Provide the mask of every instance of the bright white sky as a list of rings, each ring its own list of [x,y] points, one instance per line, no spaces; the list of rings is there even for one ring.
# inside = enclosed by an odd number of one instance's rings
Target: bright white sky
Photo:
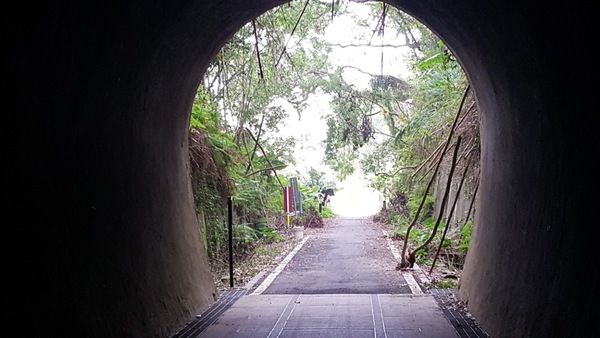
[[[297,165],[284,171],[285,174],[294,175],[296,171],[306,173],[311,167],[327,173],[327,180],[336,181],[334,173],[326,166],[322,164],[324,150],[321,145],[326,136],[327,129],[326,122],[321,118],[329,113],[328,98],[322,95],[314,95],[309,102],[309,107],[302,114],[300,120],[296,111],[289,107],[289,117],[286,121],[282,121],[282,130],[286,135],[295,137],[298,141],[295,151]],[[353,175],[344,181],[336,183],[337,193],[331,200],[332,208],[336,214],[344,216],[366,216],[374,214],[380,209],[382,200],[377,192],[367,187],[367,182],[363,174],[359,172]],[[352,66],[371,74],[381,74],[382,70],[381,59],[382,47],[333,47],[333,52],[329,55],[331,64],[337,65]],[[371,36],[371,32],[365,32],[366,28],[359,28],[354,25],[351,16],[335,16],[332,23],[326,31],[325,36],[330,43],[344,45],[365,43],[369,40],[357,39],[362,35]],[[383,48],[384,61],[383,66],[383,74],[406,78],[411,75],[403,62],[406,48]],[[367,88],[370,76],[356,70],[349,69],[344,74],[345,80],[362,89]],[[385,44],[400,45],[405,42],[401,39],[392,40],[392,34],[386,34],[382,43],[381,37],[375,37],[371,44],[378,45]],[[364,16],[368,14],[369,7],[363,4],[349,2],[349,7],[356,16]]]
[[[401,45],[405,43],[403,37],[395,37],[395,32],[387,32],[384,37],[375,36],[371,42],[375,47],[334,47],[333,52],[330,56],[330,62],[335,65],[353,66],[369,74],[378,74],[391,75],[399,77],[408,77],[410,73],[403,60],[408,48],[381,47],[381,45]],[[365,28],[355,26],[351,16],[336,16],[324,34],[329,43],[342,45],[359,44],[366,44],[373,34]],[[370,76],[357,70],[347,69],[346,80],[354,84],[360,89],[367,89]],[[349,2],[348,7],[357,18],[367,18],[370,8],[364,4]],[[371,30],[375,28],[376,22],[373,22]],[[382,53],[383,53],[383,68],[381,62]]]

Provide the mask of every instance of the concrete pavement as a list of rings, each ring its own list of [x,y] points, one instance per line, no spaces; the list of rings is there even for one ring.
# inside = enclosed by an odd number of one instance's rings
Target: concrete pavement
[[[241,298],[228,310],[203,332],[198,337],[222,338],[231,337],[338,337],[342,338],[357,337],[418,337],[455,338],[459,336],[431,295],[414,296],[410,295],[374,294],[296,295],[248,295]]]
[[[382,231],[367,218],[345,219],[335,219],[324,231],[304,237],[275,270],[256,277],[245,289],[236,291],[237,296],[227,301],[227,307],[200,315],[197,323],[183,330],[173,338],[204,337],[208,338],[231,337],[263,338],[270,337],[428,337],[432,338],[461,337],[486,337],[483,332],[473,329],[466,336],[456,327],[466,327],[475,323],[461,318],[450,320],[453,315],[447,310],[441,307],[432,294],[423,292],[409,272],[402,273],[394,269],[397,261],[391,244]]]

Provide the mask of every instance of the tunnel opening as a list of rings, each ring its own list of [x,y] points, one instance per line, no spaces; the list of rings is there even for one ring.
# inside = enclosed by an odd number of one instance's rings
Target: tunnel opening
[[[279,124],[285,114],[290,115],[304,115],[305,120],[310,111],[300,111],[302,106],[309,106],[308,110],[318,111],[322,120],[323,110],[328,116],[327,111],[331,109],[332,100],[337,104],[338,110],[342,110],[339,115],[346,113],[344,117],[335,119],[331,118],[328,124],[330,128],[328,135],[335,134],[335,129],[332,133],[332,128],[336,125],[343,125],[348,124],[343,132],[337,131],[339,137],[345,139],[342,141],[347,141],[346,147],[349,147],[350,152],[355,152],[364,145],[366,146],[370,138],[375,139],[374,135],[378,133],[389,139],[381,143],[387,143],[388,146],[402,142],[394,139],[394,135],[405,134],[404,126],[397,126],[400,122],[400,113],[404,114],[404,118],[409,119],[409,115],[408,110],[410,110],[410,102],[414,100],[409,98],[402,90],[406,90],[407,85],[398,73],[398,69],[394,69],[391,74],[388,69],[389,61],[384,68],[383,60],[385,55],[390,54],[390,48],[399,48],[402,46],[409,46],[413,45],[414,51],[419,49],[415,46],[420,43],[416,39],[411,41],[404,40],[401,42],[397,42],[397,35],[400,33],[396,33],[396,41],[391,41],[394,39],[389,37],[387,42],[385,39],[384,28],[386,25],[385,17],[387,14],[390,18],[396,14],[396,21],[406,20],[406,17],[401,17],[398,13],[394,12],[395,8],[383,3],[379,4],[377,15],[364,20],[370,20],[371,22],[380,21],[376,27],[372,26],[370,32],[367,27],[362,29],[372,34],[371,39],[375,36],[380,36],[380,43],[374,43],[370,42],[365,44],[364,48],[376,49],[375,53],[371,54],[371,63],[375,63],[373,59],[378,60],[382,65],[374,67],[374,71],[368,71],[361,69],[360,65],[353,66],[351,65],[344,65],[335,71],[329,70],[325,68],[319,68],[313,65],[319,63],[319,61],[309,60],[307,54],[316,55],[322,53],[325,55],[318,55],[326,59],[330,59],[330,55],[321,51],[315,47],[315,43],[323,44],[327,42],[322,41],[311,41],[313,43],[301,44],[302,41],[310,40],[315,37],[314,31],[307,30],[307,27],[313,27],[317,26],[316,31],[325,30],[326,28],[323,23],[317,23],[311,22],[306,26],[305,21],[306,17],[310,15],[311,8],[307,9],[308,2],[301,4],[296,3],[296,7],[292,8],[290,4],[280,6],[279,9],[283,10],[287,16],[288,21],[282,25],[287,27],[287,32],[280,36],[277,35],[282,33],[272,29],[275,21],[273,18],[277,18],[276,14],[271,13],[269,18],[269,12],[257,17],[248,23],[230,39],[225,44],[219,51],[209,66],[203,77],[202,83],[198,91],[192,112],[192,126],[196,125],[206,129],[214,128],[213,124],[217,125],[221,124],[225,125],[224,129],[230,132],[232,136],[227,142],[233,143],[237,143],[238,150],[242,148],[245,153],[240,156],[247,159],[250,158],[250,162],[243,165],[244,169],[244,174],[249,175],[258,173],[267,174],[260,177],[260,179],[268,179],[272,180],[273,185],[277,187],[276,180],[280,180],[280,185],[282,180],[287,184],[287,179],[286,174],[292,177],[303,176],[297,172],[289,171],[282,175],[282,179],[276,177],[281,174],[281,171],[285,172],[285,165],[278,167],[272,163],[283,163],[283,161],[279,161],[278,156],[273,156],[269,161],[269,151],[276,153],[277,149],[268,144],[271,135],[268,135],[273,131],[277,131],[278,128],[285,130],[287,126]],[[437,140],[440,144],[444,142],[450,142],[444,133],[452,135],[455,131],[453,130],[449,132],[447,127],[452,124],[453,115],[458,110],[463,110],[466,114],[475,112],[474,118],[470,121],[471,125],[467,129],[472,129],[469,131],[471,138],[462,152],[461,158],[466,159],[468,154],[473,151],[478,152],[478,137],[478,122],[477,109],[473,93],[465,90],[467,80],[464,76],[462,69],[451,53],[447,48],[443,47],[442,49],[431,52],[426,57],[424,51],[420,58],[420,62],[426,70],[422,70],[422,75],[428,71],[430,72],[439,71],[440,73],[436,79],[432,75],[429,81],[437,81],[438,85],[438,89],[444,86],[451,87],[446,97],[440,93],[436,96],[432,96],[428,97],[424,96],[420,97],[421,101],[426,101],[437,100],[437,106],[433,104],[421,109],[437,110],[443,110],[444,114],[430,114],[430,116],[424,115],[421,118],[425,116],[431,120],[437,118],[445,121],[437,123],[437,127],[434,128],[430,126],[431,129],[441,129],[446,128],[442,133],[443,137],[438,136]],[[373,216],[381,210],[383,200],[389,199],[391,194],[397,193],[388,190],[388,196],[384,197],[377,196],[377,192],[370,198],[374,198],[371,204],[370,214],[360,210],[365,204],[365,189],[369,189],[364,185],[361,190],[354,191],[354,196],[351,195],[345,199],[346,202],[335,205],[339,215],[344,216],[359,216],[366,217]],[[248,210],[244,210],[238,205],[237,213],[242,214],[242,216],[238,216],[234,222],[235,224],[234,229],[237,228],[239,232],[246,231],[252,231],[248,226],[260,231],[266,228],[277,230],[286,231],[285,226],[269,226],[264,223],[272,222],[276,223],[270,215],[262,214],[257,215],[261,221],[254,221],[250,218],[243,219],[243,213]],[[433,161],[426,166],[425,163],[417,163],[426,160],[422,158],[415,163],[409,164],[400,162],[394,167],[386,166],[385,164],[381,167],[369,169],[372,174],[376,171],[386,171],[389,173],[378,173],[379,176],[389,178],[395,176],[391,173],[398,173],[402,170],[398,167],[404,167],[404,169],[414,169],[420,166],[424,175],[431,173],[434,166]],[[436,216],[435,213],[443,212],[446,207],[446,216],[450,207],[442,206],[441,208],[443,191],[442,187],[443,181],[438,180],[437,185],[434,185],[430,192],[424,192],[430,194],[430,201],[435,199],[434,193],[438,193],[438,203],[433,205],[430,203],[427,207],[432,209],[423,212],[423,214],[429,213],[428,222],[429,226],[428,230],[423,229],[419,230],[423,233],[430,231],[434,221],[431,220],[431,217]],[[472,225],[472,215],[471,210],[467,210],[467,207],[473,207],[467,202],[474,200],[473,195],[473,190],[469,191],[470,195],[466,194],[459,197],[455,196],[454,199],[457,203],[459,199],[463,200],[463,209],[455,214],[462,214],[463,218],[454,217],[457,219],[456,225],[459,230],[454,233],[455,240],[460,241],[460,230],[467,221],[470,216]],[[348,84],[344,78],[343,71],[348,69],[356,71],[372,79],[368,82],[360,84],[364,89],[357,89],[355,84]],[[325,14],[335,14],[335,7],[328,6],[318,6],[312,8],[312,15],[316,17],[322,16]],[[304,154],[309,154],[310,156],[314,156],[313,152],[319,150],[320,144],[315,144],[307,151],[305,147],[303,152],[303,148],[297,149],[294,153],[287,157],[293,160],[294,155],[301,158]],[[397,207],[401,208],[405,208],[406,215],[405,215],[403,228],[399,226],[395,230],[397,237],[395,237],[398,241],[402,239],[401,233],[406,231],[406,227],[410,221],[408,218],[408,208],[406,203]],[[434,143],[424,137],[419,141],[415,141],[423,148],[421,150],[423,153],[428,146],[432,153],[423,157],[434,158],[433,152],[435,147],[439,152],[441,148],[439,145],[431,145],[425,146],[426,143]],[[226,266],[223,266],[216,276],[215,282],[222,287],[226,285],[230,282],[225,273]],[[443,45],[437,36],[428,31],[431,41],[427,42],[423,42],[423,44],[438,45]],[[328,99],[311,100],[311,96],[320,91],[321,97],[325,94],[321,89],[328,86],[327,91]],[[225,240],[225,231],[212,231],[204,230],[207,236],[221,236],[221,241]],[[454,285],[458,279],[455,274],[449,272],[445,275],[449,276],[444,285]],[[328,42],[330,45],[338,45],[341,49],[348,48],[359,47],[359,45],[353,45],[352,41],[347,41],[345,47],[339,42]],[[212,117],[212,121],[207,121],[206,112],[209,111],[213,112],[216,110],[220,111],[222,115],[218,118]],[[313,182],[313,184],[307,184],[308,188],[312,188],[316,186],[319,190],[311,191],[305,191],[305,193],[313,193],[322,190],[323,186],[322,182]],[[350,140],[349,133],[355,133],[350,129],[354,129],[359,134],[360,144],[352,143],[354,140]],[[288,83],[290,82],[289,77],[284,76],[280,73],[289,73],[295,74],[295,79],[302,79],[298,82],[293,82],[291,87]],[[242,190],[241,198],[237,201],[240,205],[248,202],[244,195],[249,194],[249,190]],[[446,157],[445,166],[444,170],[447,176],[449,168],[449,160],[445,154],[441,155],[434,156],[440,159]],[[289,101],[284,103],[279,106],[273,103],[278,96],[289,99]],[[355,186],[345,190],[335,198],[332,198],[333,201],[344,199],[344,193],[358,187]],[[457,107],[460,103],[460,99],[465,100],[464,96],[470,95],[467,107]],[[256,199],[260,204],[263,210],[268,209],[265,204],[266,195]],[[333,17],[322,20],[330,24],[332,20],[341,20],[345,18],[338,15],[331,15]],[[378,183],[378,187],[393,186],[393,184],[382,179]],[[304,58],[294,51],[300,48],[309,49],[309,53],[303,54]],[[387,151],[400,151],[389,148],[387,149],[379,150],[379,155],[375,154],[370,155],[372,158],[378,156],[382,157],[381,154]],[[398,221],[389,219],[390,215],[389,213],[385,216],[381,216],[380,219],[385,222],[396,222]],[[412,32],[407,28],[405,32],[405,37],[414,37],[414,33],[419,33],[418,31]],[[387,124],[393,126],[391,130],[382,131],[377,129]],[[359,112],[355,117],[348,116],[347,111],[353,109]],[[210,246],[215,244],[218,240],[208,238],[204,241]],[[458,265],[450,266],[450,268],[462,267],[464,261],[464,257],[459,260],[462,262],[453,262]],[[441,241],[442,226],[437,230],[436,241]],[[387,27],[388,32],[392,32],[399,29],[390,23]],[[218,220],[221,222],[223,229],[226,224],[222,211]],[[236,184],[244,189],[244,183],[240,181],[240,175],[238,175]],[[284,89],[278,90],[273,88],[278,81]],[[423,259],[427,259],[426,255],[420,255],[420,259],[419,263],[425,265]],[[379,126],[374,126],[376,122],[371,121],[379,115]],[[249,280],[240,279],[236,281],[236,286],[239,282],[242,285]],[[342,177],[352,175],[351,171],[342,172]],[[468,241],[465,248],[464,246],[462,254],[457,253],[456,256],[464,255],[468,246]],[[271,90],[271,93],[266,92],[269,90],[260,91],[253,88],[266,88]],[[444,75],[441,74],[440,68],[444,68],[449,71]],[[311,181],[312,177],[305,175],[303,181]],[[293,64],[299,60],[304,60],[304,65]],[[278,192],[279,199],[283,200],[282,192],[280,188]],[[415,246],[418,246],[427,238],[421,234],[422,240]],[[393,212],[393,203],[388,203],[389,210]],[[298,90],[298,83],[299,83],[307,89]],[[461,87],[456,84],[461,81],[462,76],[463,87],[461,92]],[[247,139],[242,136],[246,133],[250,133],[250,138]],[[253,66],[248,66],[249,62],[248,59],[254,60]],[[330,154],[336,154],[335,146],[331,148],[335,150],[330,150]],[[473,186],[476,178],[471,177],[472,181],[468,182]],[[192,162],[202,162],[201,158],[197,159],[192,159]],[[207,224],[211,223],[204,220],[204,229],[207,229]],[[352,119],[358,124],[352,125],[348,122]],[[330,139],[328,147],[332,143],[338,141],[334,139]],[[471,176],[476,175],[477,169],[471,171]],[[310,78],[311,77],[306,75],[311,73],[317,75],[313,78]],[[289,110],[282,113],[284,104]],[[406,185],[407,188],[417,183],[412,182]],[[257,104],[252,104],[253,99],[261,102]],[[304,74],[293,68],[297,68],[304,70]],[[215,252],[208,255],[215,259]],[[346,161],[347,166],[352,160],[341,159]],[[421,178],[415,181],[428,181],[424,178]],[[405,125],[416,122],[404,121]],[[244,250],[244,245],[239,245],[240,250]],[[335,87],[333,83],[337,81],[339,87]],[[259,163],[255,161],[261,159],[265,163]],[[454,184],[453,188],[455,192],[458,184]],[[399,118],[395,121],[391,116],[396,116]],[[304,128],[310,128],[310,125],[304,124]],[[342,147],[338,146],[337,150],[342,152]],[[413,205],[413,213],[412,217],[417,206]],[[461,127],[464,133],[465,128],[463,123]],[[464,161],[461,167],[467,168]],[[233,58],[240,58],[244,61],[242,62]],[[423,192],[424,188],[420,188],[419,194]],[[431,264],[431,258],[430,256],[427,264]],[[402,63],[397,57],[395,62]],[[365,132],[372,134],[364,137]],[[464,121],[465,117],[461,115],[461,121]],[[473,132],[473,123],[477,130]],[[197,209],[201,209],[201,205],[197,204]],[[200,216],[206,218],[206,212]],[[435,89],[435,86],[430,86],[430,90]],[[385,116],[382,118],[387,112],[388,116],[387,121]],[[388,243],[383,243],[385,248],[387,248]],[[209,138],[215,138],[215,135],[210,135]],[[262,191],[267,191],[269,188],[263,188]],[[385,103],[376,102],[381,99]],[[335,183],[327,182],[335,187]],[[250,211],[251,216],[258,217],[251,212]],[[326,77],[334,78],[327,81]],[[444,100],[450,101],[448,103],[440,101]],[[284,218],[279,218],[280,224]],[[437,62],[438,66],[431,66]],[[242,265],[249,265],[243,261]],[[198,113],[205,112],[204,116]],[[401,192],[396,192],[401,195],[405,195]],[[422,216],[421,221],[427,218]],[[237,234],[245,239],[244,235]],[[419,222],[420,228],[424,226]],[[207,99],[208,94],[212,99]],[[477,157],[474,162],[479,162]],[[478,168],[478,163],[473,167]],[[349,29],[350,26],[346,26],[345,29]],[[345,31],[341,35],[349,33]],[[321,34],[317,33],[316,35],[324,35],[325,33]],[[385,97],[386,93],[391,97]],[[257,239],[263,239],[266,237],[260,237]],[[450,251],[446,248],[446,254]],[[358,179],[362,178],[359,173]],[[362,195],[360,198],[355,194]],[[464,223],[459,226],[458,222]],[[276,8],[272,10],[274,12],[278,9]],[[312,64],[305,65],[312,61]],[[322,175],[323,173],[313,172]],[[314,21],[314,17],[309,19]],[[277,39],[277,43],[272,41]],[[429,65],[423,65],[425,63],[429,63]],[[364,121],[368,121],[367,126]],[[383,158],[378,161],[383,162]],[[204,198],[206,198],[206,194],[203,194]],[[421,199],[420,194],[417,199]],[[222,255],[225,250],[221,250]],[[221,245],[226,244],[222,241]],[[403,15],[409,15],[404,12]],[[457,83],[451,83],[455,80]],[[423,92],[427,89],[421,89]],[[371,129],[369,132],[365,129]],[[239,241],[245,241],[238,238]],[[391,264],[392,267],[397,264]],[[357,212],[362,213],[360,216]],[[380,16],[378,20],[376,16]],[[423,27],[420,29],[428,29]],[[387,52],[383,50],[387,48]],[[280,134],[286,135],[284,132]],[[263,148],[267,148],[266,152]],[[240,272],[236,270],[236,274]],[[453,143],[457,142],[454,139]],[[224,207],[223,202],[221,207]],[[373,208],[374,204],[377,207]],[[450,217],[453,217],[451,212]],[[272,30],[268,31],[270,27]],[[416,64],[418,62],[412,61]],[[426,85],[422,83],[423,87]],[[308,102],[313,101],[312,104]],[[264,104],[266,102],[271,104]],[[279,155],[285,157],[286,155]],[[468,234],[470,238],[470,231]],[[395,246],[402,246],[397,244]],[[411,17],[413,21],[415,19]],[[269,19],[274,21],[268,21]],[[370,62],[368,60],[364,62]],[[354,160],[358,160],[356,157]],[[254,175],[252,178],[256,178]],[[314,208],[316,206],[310,206]],[[464,217],[466,214],[466,220]],[[339,7],[337,10],[340,11]],[[301,36],[293,35],[296,34]],[[287,84],[288,88],[285,87]],[[292,173],[291,175],[287,173]],[[234,199],[235,202],[235,194]]]
[[[353,166],[360,167],[356,154],[370,146],[369,157],[360,170],[367,170],[378,182],[361,183],[365,186],[346,197],[356,186],[338,192],[337,197],[331,199],[338,214],[373,216],[380,211],[384,200],[391,198],[391,195],[406,195],[408,190],[391,191],[393,185],[416,190],[411,198],[412,215],[409,215],[407,201],[397,207],[390,203],[386,215],[380,215],[379,220],[396,224],[401,213],[402,226],[399,223],[394,231],[397,240],[402,238],[423,194],[429,194],[426,209],[419,220],[419,231],[425,233],[425,227],[420,222],[427,219],[430,232],[434,222],[431,218],[445,210],[445,217],[454,215],[455,229],[450,231],[456,246],[463,245],[454,255],[463,256],[469,243],[470,232],[461,235],[461,229],[473,215],[473,186],[477,183],[478,158],[472,168],[468,168],[466,159],[471,152],[478,152],[478,116],[474,98],[471,95],[462,115],[475,112],[469,123],[458,124],[459,131],[449,130],[467,82],[456,60],[445,47],[427,52],[418,51],[417,44],[424,45],[420,49],[431,48],[442,43],[429,31],[430,41],[406,39],[423,33],[404,28],[404,39],[398,39],[399,33],[385,41],[385,14],[389,15],[388,33],[399,29],[394,23],[408,19],[388,9],[387,5],[369,8],[362,5],[362,13],[355,12],[349,15],[362,15],[361,20],[380,21],[376,26],[361,28],[372,40],[368,42],[316,40],[334,19],[344,21],[349,14],[323,18],[324,14],[330,15],[331,7],[322,5],[307,8],[307,3],[280,6],[284,14],[266,14],[245,25],[219,52],[206,72],[192,113],[192,125],[224,124],[223,129],[231,134],[223,143],[235,144],[242,153],[236,157],[246,159],[241,174],[236,174],[240,197],[237,201],[235,225],[252,232],[254,230],[273,230],[274,227],[264,227],[270,221],[275,224],[275,230],[286,231],[281,213],[282,180],[286,186],[289,177],[299,177],[304,189],[303,193],[316,199],[316,195],[327,185],[335,187],[336,181],[323,182],[324,172],[318,172],[312,166],[301,173],[297,164],[293,171],[285,167],[293,165],[285,162],[301,161],[306,154],[315,157],[311,164],[320,156],[314,154],[327,147],[330,156],[346,153],[328,164],[337,165],[339,179],[352,174]],[[453,196],[456,213],[449,206],[442,206],[443,181],[436,177],[437,183],[424,192],[428,178],[424,177],[434,171],[434,158],[446,159],[442,171],[447,175],[451,164],[447,155],[440,155],[442,143],[453,133],[469,136],[461,150],[460,168],[471,169],[468,194]],[[409,98],[408,85],[398,73],[406,71],[390,65],[389,56],[384,68],[384,55],[392,54],[392,50],[413,45],[413,51],[422,52],[418,61],[411,61],[425,69],[420,70],[422,78],[426,72],[438,72],[427,80],[421,80],[422,91],[439,91],[434,95]],[[339,62],[340,66],[329,66],[329,70],[321,59],[330,60],[335,57],[330,46],[337,46],[344,54],[350,54],[349,48],[361,47],[375,51],[361,63]],[[299,134],[287,125],[298,115],[311,121],[308,123],[291,125],[311,135],[327,145],[309,140],[308,150],[305,144],[295,148],[280,137]],[[421,107],[421,116],[410,117],[412,107],[406,102],[417,101],[435,101]],[[401,170],[422,170],[416,180],[398,179],[392,183],[395,175],[405,174]],[[265,186],[253,191],[242,179],[267,181]],[[371,79],[359,81],[342,73],[351,69]],[[207,122],[207,117],[197,113],[219,110],[222,116]],[[225,228],[223,197],[217,221]],[[400,152],[421,151],[411,159],[401,159]],[[336,32],[339,35],[348,35],[348,31],[355,23],[348,23]],[[272,28],[276,20],[288,19],[278,31]],[[221,236],[221,247],[225,244],[224,230],[212,232],[212,236]],[[258,196],[256,206],[249,202],[245,195]],[[318,208],[313,201],[305,200],[306,208]],[[442,226],[437,229],[436,241],[441,241]],[[370,205],[370,215],[359,210],[366,205]],[[313,128],[321,132],[321,136],[302,128]],[[206,240],[211,245],[218,245],[218,238]],[[412,142],[413,145],[397,147],[400,143]],[[413,134],[402,141],[400,134]],[[373,43],[373,36],[379,36],[381,41]],[[395,62],[404,62],[394,53]],[[214,101],[209,102],[205,98],[208,93]],[[192,159],[193,163],[203,162],[202,159]],[[372,183],[379,191],[365,185]],[[365,192],[373,193],[368,201]],[[432,130],[440,134],[431,138]],[[458,185],[457,181],[452,187],[455,193]],[[370,8],[377,14],[366,13]],[[419,259],[428,259],[423,253]],[[423,122],[439,119],[440,122]],[[251,137],[246,139],[244,134],[249,133]],[[197,201],[197,209],[203,209]],[[214,139],[222,136],[210,135]]]
[[[201,78],[222,45],[246,23],[286,1],[212,1],[181,0],[175,3],[131,1],[107,5],[100,2],[16,5],[7,21],[12,64],[7,70],[9,92],[7,106],[30,137],[23,143],[14,136],[19,161],[10,161],[18,178],[10,186],[24,208],[12,214],[26,225],[8,226],[18,269],[10,272],[20,292],[14,308],[19,320],[29,320],[32,307],[44,314],[20,328],[65,336],[163,337],[214,302],[215,287],[210,275],[204,244],[199,237],[189,178],[188,145],[190,110]],[[585,49],[594,34],[589,7],[580,5],[571,10],[536,0],[520,2],[460,0],[450,1],[399,0],[387,2],[419,19],[446,42],[463,65],[476,94],[481,114],[482,148],[477,223],[461,280],[460,296],[487,331],[494,336],[588,336],[596,329],[595,306],[587,290],[598,281],[591,222],[587,218],[597,199],[588,185],[598,166],[589,162],[590,154],[597,154],[597,134],[593,129],[593,93],[575,84],[583,83],[588,74],[571,69],[590,56],[572,52]],[[557,30],[555,18],[565,19]]]
[[[506,13],[501,10],[491,12],[484,8],[459,9],[437,8],[408,1],[395,3],[390,1],[399,8],[413,14],[439,34],[452,49],[460,60],[472,85],[478,96],[478,104],[484,114],[482,121],[482,139],[488,144],[488,152],[481,155],[488,159],[488,172],[483,178],[483,190],[487,192],[487,200],[482,203],[484,210],[479,217],[488,221],[492,214],[505,214],[492,199],[512,199],[504,194],[506,190],[498,189],[495,178],[489,175],[497,172],[498,159],[511,157],[510,151],[501,145],[508,138],[519,137],[509,125],[516,111],[508,108],[507,103],[512,100],[503,101],[499,98],[517,97],[530,90],[522,85],[511,89],[505,85],[509,78],[512,84],[518,83],[520,78],[535,77],[536,67],[521,69],[521,73],[508,75],[505,70],[519,58],[515,55],[527,55],[532,46],[527,44],[527,36],[519,46],[511,45],[512,52],[498,58],[490,56],[497,51],[498,45],[491,46],[491,41],[507,43],[506,37],[514,34],[514,32],[497,30],[494,21]],[[474,280],[493,272],[488,268],[519,254],[510,249],[508,256],[502,257],[502,247],[511,236],[505,234],[516,229],[505,230],[499,225],[507,222],[503,216],[493,222],[495,226],[486,225],[487,233],[479,232],[474,236],[476,242],[477,236],[484,238],[477,247],[478,252],[495,252],[499,256],[470,254],[470,272],[478,277],[474,279],[469,278],[462,296],[478,313],[487,313],[490,317],[484,318],[488,327],[494,327],[491,313],[498,313],[509,310],[511,301],[506,298],[496,300],[497,307],[493,310],[483,303],[492,298],[493,288],[482,287],[478,282],[471,284]],[[506,161],[502,166],[505,173],[517,173],[521,167],[513,161]],[[493,284],[500,280],[504,282],[514,278],[514,273],[506,273],[502,270],[494,270],[493,274],[499,277]],[[533,163],[540,158],[535,146],[525,151]],[[493,238],[500,239],[491,248],[487,247]],[[490,199],[490,191],[504,191]],[[535,305],[527,305],[528,311],[532,311]],[[248,21],[257,16],[249,16]],[[489,149],[494,149],[494,154],[490,153]],[[240,26],[245,22],[237,22]]]

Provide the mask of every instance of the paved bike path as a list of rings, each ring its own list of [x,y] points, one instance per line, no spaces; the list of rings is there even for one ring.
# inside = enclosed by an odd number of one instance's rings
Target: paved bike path
[[[261,294],[412,294],[411,289],[401,273],[395,270],[396,262],[382,230],[375,224],[367,218],[345,218],[337,217],[323,231],[311,236],[285,267]]]
[[[422,293],[408,282],[402,273],[394,270],[396,263],[388,242],[381,230],[365,218],[353,219],[337,218],[324,231],[304,237],[280,265],[258,283],[252,286],[226,310],[218,314],[207,327],[181,336],[214,338],[237,337],[257,338],[286,337],[338,337],[342,338],[385,337],[406,337],[453,338],[460,337],[431,294]]]

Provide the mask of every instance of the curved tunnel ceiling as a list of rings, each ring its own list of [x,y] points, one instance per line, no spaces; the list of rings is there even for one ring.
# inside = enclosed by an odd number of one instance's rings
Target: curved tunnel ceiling
[[[66,333],[90,332],[90,336],[164,336],[212,301],[214,290],[197,230],[197,220],[191,199],[187,168],[187,135],[190,108],[205,69],[223,44],[248,21],[287,1],[189,0],[170,2],[136,0],[109,4],[102,1],[64,4],[17,5],[17,15],[8,18],[11,65],[7,71],[7,106],[30,138],[14,147],[25,155],[14,166],[23,178],[13,192],[29,211],[34,204],[36,212],[14,214],[14,218],[28,224],[16,231],[15,242],[23,243],[15,252],[29,248],[31,258],[19,260],[18,284],[30,286],[14,308],[30,314],[32,303],[44,314],[39,326]],[[596,323],[596,306],[589,301],[589,286],[598,284],[598,261],[588,216],[598,198],[589,186],[599,166],[589,161],[599,150],[594,118],[595,94],[588,88],[589,72],[572,68],[593,63],[587,51],[596,31],[591,28],[593,10],[581,4],[575,9],[541,1],[401,0],[388,2],[420,20],[445,41],[464,68],[477,97],[481,118],[482,154],[477,223],[461,281],[460,295],[484,329],[493,336],[538,337],[585,336]]]

